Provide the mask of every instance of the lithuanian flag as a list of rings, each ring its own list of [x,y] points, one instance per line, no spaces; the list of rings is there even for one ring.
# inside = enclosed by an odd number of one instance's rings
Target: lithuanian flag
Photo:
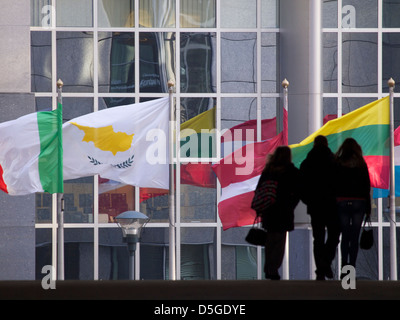
[[[329,121],[325,125],[298,144],[291,145],[293,162],[298,168],[312,148],[315,137],[319,135],[323,135],[327,137],[329,146],[333,152],[336,152],[344,140],[349,137],[353,138],[359,143],[362,148],[363,154],[368,166],[370,177],[372,187],[385,189],[389,188],[390,159],[390,115],[389,96],[368,104],[339,118]]]

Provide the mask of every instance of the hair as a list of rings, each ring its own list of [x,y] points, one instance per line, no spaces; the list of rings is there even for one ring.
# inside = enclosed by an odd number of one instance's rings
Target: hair
[[[292,158],[291,153],[291,149],[287,146],[278,146],[273,154],[268,154],[268,158],[264,171],[269,172],[273,170],[282,169],[291,164]]]
[[[328,146],[328,141],[326,137],[322,135],[318,135],[314,140],[314,145],[315,147],[322,146]]]
[[[362,149],[355,139],[351,138],[346,138],[336,153],[335,157],[338,163],[344,166],[353,167],[362,166],[366,165],[363,155]]]

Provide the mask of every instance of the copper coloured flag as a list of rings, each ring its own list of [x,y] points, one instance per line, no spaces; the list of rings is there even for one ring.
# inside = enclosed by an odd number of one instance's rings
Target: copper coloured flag
[[[168,150],[169,98],[162,98],[155,100],[134,104],[110,108],[84,115],[66,122],[63,126],[64,170],[64,180],[73,179],[98,174],[103,178],[134,186],[169,189],[169,157]]]

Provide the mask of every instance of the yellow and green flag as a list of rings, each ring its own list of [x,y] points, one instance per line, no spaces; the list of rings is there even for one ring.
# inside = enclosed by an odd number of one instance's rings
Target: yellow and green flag
[[[390,115],[389,96],[370,103],[347,114],[339,118],[329,121],[325,125],[298,144],[291,145],[293,162],[298,168],[312,148],[315,137],[319,135],[323,135],[327,137],[329,146],[333,152],[336,152],[344,140],[349,137],[353,138],[359,143],[362,148],[363,154],[368,166],[371,182],[371,186],[377,188],[387,189],[389,185],[390,161]]]

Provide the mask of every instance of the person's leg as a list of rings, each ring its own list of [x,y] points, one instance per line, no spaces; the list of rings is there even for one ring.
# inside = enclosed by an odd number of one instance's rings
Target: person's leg
[[[325,271],[326,267],[325,256],[325,224],[322,218],[320,212],[320,215],[314,213],[311,217],[311,222],[313,238],[313,247],[314,259],[316,266],[316,274],[317,280],[321,280],[325,279]]]
[[[267,238],[265,248],[265,263],[264,267],[265,277],[269,279],[277,280],[281,279],[278,270],[282,263],[284,255],[285,250],[286,236],[286,232],[271,232],[267,231]]]
[[[347,265],[349,260],[348,258],[349,252],[349,244],[350,240],[349,239],[351,230],[350,229],[350,217],[348,211],[348,202],[346,201],[342,201],[338,203],[338,216],[341,234],[342,234],[341,243],[340,245],[341,251],[342,266]]]
[[[351,225],[351,229],[349,239],[349,264],[355,267],[358,253],[359,245],[359,237],[365,213],[365,201],[359,200],[354,201],[352,206]]]
[[[329,278],[333,278],[333,275],[331,267],[332,261],[335,259],[337,247],[339,243],[340,233],[340,228],[338,215],[334,211],[328,215],[326,229],[327,227],[327,239],[325,245],[325,260],[327,264],[326,276]]]

